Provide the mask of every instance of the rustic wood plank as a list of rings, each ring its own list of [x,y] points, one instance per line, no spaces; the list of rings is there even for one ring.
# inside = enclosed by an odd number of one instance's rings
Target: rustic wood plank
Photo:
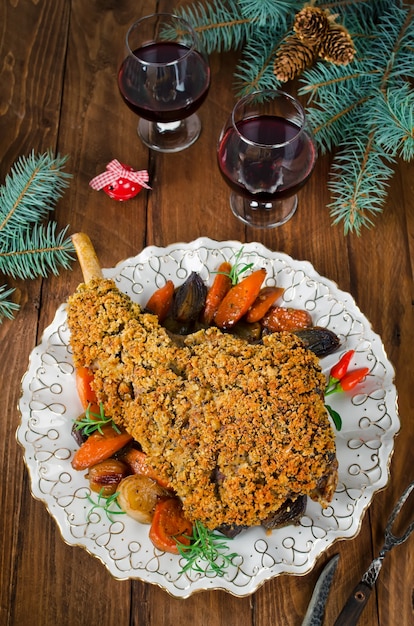
[[[0,161],[0,180],[3,181],[11,166],[20,156],[29,154],[32,150],[42,152],[56,145],[63,78],[64,57],[61,52],[61,43],[66,40],[68,21],[68,8],[65,2],[57,1],[51,4],[18,3],[1,3],[0,10],[0,133],[1,138]],[[21,460],[21,450],[15,440],[15,432],[18,422],[17,402],[20,395],[20,380],[27,366],[28,355],[36,341],[41,284],[40,280],[24,282],[7,278],[7,285],[16,289],[14,299],[21,307],[16,320],[3,322],[0,328],[0,336],[3,356],[0,366],[0,379],[3,383],[0,401],[0,413],[3,417],[0,457],[2,461],[3,488],[0,508],[1,512],[0,601],[0,622],[5,624],[14,623],[22,605],[27,607],[27,615],[34,617],[37,610],[31,611],[33,597],[27,591],[21,596],[22,569],[27,568],[33,574],[33,565],[21,550],[24,525],[34,509],[47,518],[44,507],[34,502],[29,493],[27,475]],[[51,28],[43,29],[45,23]]]
[[[330,199],[326,185],[331,158],[320,157],[311,180],[300,193],[298,213],[284,227],[265,232],[247,228],[232,216],[228,203],[229,192],[217,169],[215,151],[219,132],[235,101],[231,78],[237,55],[232,53],[211,56],[212,83],[209,95],[199,112],[204,127],[199,141],[187,151],[174,155],[152,154],[141,144],[134,130],[138,119],[123,103],[115,86],[121,46],[128,25],[135,19],[156,9],[172,9],[168,0],[135,2],[65,0],[23,2],[15,0],[0,5],[0,183],[18,156],[50,147],[70,156],[67,168],[73,175],[71,186],[59,203],[55,214],[60,226],[70,225],[70,232],[84,230],[91,236],[103,266],[112,266],[150,244],[164,245],[205,236],[221,240],[260,241],[270,248],[313,263],[317,271],[337,282],[340,288],[350,292],[381,338],[395,367],[402,427],[391,463],[389,486],[375,497],[356,538],[333,545],[310,573],[302,577],[281,576],[269,582],[249,598],[235,598],[223,592],[202,592],[184,601],[173,598],[161,589],[138,581],[115,581],[99,561],[78,548],[65,545],[56,526],[43,505],[30,496],[29,480],[14,433],[20,417],[16,408],[20,392],[19,381],[26,369],[29,354],[57,309],[82,279],[79,265],[57,277],[32,281],[7,280],[22,308],[14,321],[0,324],[0,337],[3,358],[0,362],[2,433],[0,453],[3,488],[0,509],[0,623],[11,626],[29,623],[38,626],[80,624],[155,626],[172,623],[217,626],[267,626],[271,624],[299,625],[324,560],[339,550],[341,557],[334,588],[327,605],[326,624],[332,624],[346,598],[380,546],[386,518],[406,484],[414,478],[414,418],[412,396],[414,213],[413,164],[398,163],[385,210],[375,221],[375,228],[358,236],[343,237],[341,226],[333,227],[326,206]],[[361,619],[361,626],[387,626],[393,623],[409,624],[414,618],[412,573],[414,565],[414,544],[412,538],[387,557],[371,600]],[[123,205],[90,188],[89,181],[114,157],[138,169],[149,168],[152,190]]]
[[[61,43],[66,41],[69,15],[69,4],[61,0],[52,3],[18,2],[2,3],[0,14],[2,32],[1,39],[2,55],[0,61],[0,128],[2,140],[2,157],[0,165],[0,172],[4,177],[10,165],[20,156],[35,151],[44,151],[50,147],[55,148],[56,144],[60,104],[62,96],[63,71],[65,60],[64,47]]]
[[[413,259],[412,250],[413,218],[413,178],[406,164],[400,163],[397,168],[391,184],[386,206],[367,245],[367,250],[375,250],[366,264],[368,288],[363,297],[363,305],[369,310],[374,328],[380,334],[389,357],[395,368],[401,426],[400,432],[395,441],[395,448],[390,467],[390,481],[386,489],[375,498],[371,511],[374,551],[378,552],[382,546],[384,529],[387,518],[401,494],[414,477],[412,436],[414,432],[414,406],[412,400],[412,367],[413,363],[412,348],[414,344],[414,296],[412,275]],[[414,587],[412,576],[414,561],[414,546],[412,537],[405,545],[396,548],[386,558],[377,585],[379,612],[381,623],[392,623],[397,617],[397,606],[393,599],[398,597],[399,610],[409,624],[414,617],[413,595]],[[413,512],[414,501],[411,497],[410,505]],[[355,254],[362,254],[360,249]]]

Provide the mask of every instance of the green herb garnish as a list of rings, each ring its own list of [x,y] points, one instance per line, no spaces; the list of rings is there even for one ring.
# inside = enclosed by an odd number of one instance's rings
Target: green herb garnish
[[[241,258],[243,254],[243,246],[235,255],[235,262],[232,264],[232,268],[229,274],[229,278],[231,279],[232,285],[238,284],[241,275],[253,267],[253,263],[241,264]]]
[[[221,272],[214,272],[212,273],[222,274],[229,277],[232,285],[236,285],[239,281],[241,275],[253,267],[254,263],[253,262],[244,264],[241,263],[241,258],[243,254],[243,247],[234,255],[235,261],[232,265],[231,269],[229,273]]]
[[[219,576],[223,576],[227,567],[232,564],[234,558],[238,556],[237,553],[229,553],[229,549],[227,543],[227,538],[216,532],[208,530],[201,522],[196,521],[193,527],[193,534],[190,538],[191,542],[190,546],[185,545],[177,541],[177,546],[180,554],[186,561],[186,562],[179,573],[181,574],[191,570],[205,574],[214,573]],[[208,565],[203,569],[198,561],[206,561]]]
[[[100,402],[100,413],[98,414],[90,410],[90,406],[89,404],[85,412],[81,417],[74,421],[74,427],[79,430],[87,437],[97,430],[101,434],[103,434],[102,428],[104,425],[111,424],[112,428],[119,434],[120,430],[112,419],[105,416],[103,404]]]
[[[119,493],[119,491],[110,496],[106,497],[103,494],[103,490],[102,488],[98,494],[98,501],[96,502],[92,499],[91,495],[88,495],[87,498],[92,505],[92,509],[88,513],[87,517],[88,521],[91,521],[90,518],[93,513],[96,509],[102,509],[105,513],[110,522],[114,522],[113,515],[118,515],[127,514],[121,508],[117,500]],[[113,510],[111,505],[115,505],[119,510]]]

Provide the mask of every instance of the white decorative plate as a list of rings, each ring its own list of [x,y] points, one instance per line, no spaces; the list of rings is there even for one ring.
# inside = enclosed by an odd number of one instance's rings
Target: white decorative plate
[[[148,526],[142,525],[125,515],[114,515],[110,520],[102,509],[93,509],[88,497],[90,492],[83,472],[73,470],[70,461],[76,446],[71,434],[72,421],[83,411],[77,396],[64,304],[59,308],[51,325],[45,330],[41,343],[32,351],[28,370],[23,379],[20,403],[21,423],[17,430],[17,439],[24,449],[24,459],[30,473],[32,495],[43,502],[59,526],[63,538],[68,544],[81,546],[99,559],[116,579],[138,579],[158,585],[176,597],[187,597],[197,590],[221,589],[238,596],[250,595],[267,580],[285,573],[303,575],[310,571],[316,560],[335,540],[354,537],[358,533],[363,515],[375,492],[387,485],[390,460],[399,423],[393,367],[388,360],[381,341],[348,293],[339,290],[334,283],[319,275],[308,262],[296,261],[284,254],[270,251],[258,243],[220,242],[202,238],[187,244],[181,243],[162,248],[148,247],[138,255],[103,273],[114,279],[119,289],[144,306],[153,291],[170,278],[179,286],[193,270],[210,284],[220,261],[231,258],[243,247],[243,259],[267,270],[266,282],[284,287],[285,306],[308,309],[315,325],[326,326],[342,338],[341,349],[320,361],[326,374],[344,351],[353,348],[356,355],[350,367],[369,367],[370,373],[354,394],[335,394],[329,397],[329,404],[342,416],[343,426],[336,437],[339,466],[339,482],[332,504],[325,510],[311,500],[299,525],[275,530],[269,535],[261,528],[248,529],[229,542],[231,550],[239,555],[222,576],[206,571],[181,573],[180,557],[157,551],[148,538]]]

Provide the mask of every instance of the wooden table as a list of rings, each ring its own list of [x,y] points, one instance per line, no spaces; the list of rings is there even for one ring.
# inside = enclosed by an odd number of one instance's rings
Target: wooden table
[[[33,500],[21,449],[15,441],[21,378],[27,368],[29,355],[57,310],[82,279],[78,264],[58,276],[30,281],[7,279],[22,307],[14,321],[4,321],[0,328],[2,352],[1,367],[2,392],[0,396],[2,432],[0,443],[1,475],[1,546],[0,623],[9,626],[124,625],[236,626],[300,625],[322,564],[336,551],[341,555],[334,591],[329,598],[325,624],[332,624],[346,597],[381,546],[384,523],[401,491],[414,479],[413,327],[414,178],[412,164],[398,162],[384,212],[376,220],[374,229],[344,238],[341,227],[332,227],[326,204],[330,201],[326,184],[331,158],[320,158],[312,178],[300,194],[300,206],[294,218],[282,227],[264,232],[246,228],[232,216],[228,204],[229,191],[221,179],[215,163],[216,138],[235,98],[230,86],[235,59],[234,55],[211,56],[212,84],[208,100],[200,110],[203,126],[202,136],[192,148],[175,155],[153,154],[142,146],[135,135],[136,118],[121,101],[116,88],[116,74],[123,37],[129,24],[137,17],[172,5],[166,0],[120,1],[16,0],[0,4],[0,176],[1,182],[19,156],[50,149],[70,157],[66,169],[74,175],[70,187],[58,204],[55,215],[60,227],[70,224],[70,232],[86,231],[92,239],[103,267],[110,267],[150,244],[162,245],[207,236],[217,240],[259,241],[268,247],[311,262],[319,273],[335,281],[340,288],[351,293],[382,339],[389,357],[395,367],[402,427],[395,443],[388,487],[374,497],[356,538],[336,543],[318,560],[312,572],[300,578],[283,575],[265,584],[251,597],[238,598],[220,591],[199,593],[186,600],[175,599],[157,587],[137,581],[115,581],[100,562],[79,548],[67,546],[43,504]],[[388,555],[374,592],[360,622],[364,626],[407,626],[414,623],[414,538]],[[114,157],[138,169],[148,168],[153,190],[123,205],[91,189],[87,184]]]

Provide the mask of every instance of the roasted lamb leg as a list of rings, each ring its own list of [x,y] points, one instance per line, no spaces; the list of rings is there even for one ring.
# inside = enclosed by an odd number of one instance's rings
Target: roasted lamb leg
[[[334,435],[324,406],[323,393],[325,382],[317,357],[292,333],[275,333],[264,337],[262,344],[252,345],[241,339],[212,327],[185,337],[184,345],[176,344],[154,315],[143,312],[140,306],[118,290],[113,281],[102,278],[88,240],[78,235],[75,242],[86,280],[68,300],[68,319],[75,366],[93,367],[95,388],[106,414],[128,430],[140,444],[154,468],[168,480],[182,501],[187,516],[192,520],[200,520],[207,528],[269,525],[285,502],[309,496],[326,506],[333,496],[337,479]]]

